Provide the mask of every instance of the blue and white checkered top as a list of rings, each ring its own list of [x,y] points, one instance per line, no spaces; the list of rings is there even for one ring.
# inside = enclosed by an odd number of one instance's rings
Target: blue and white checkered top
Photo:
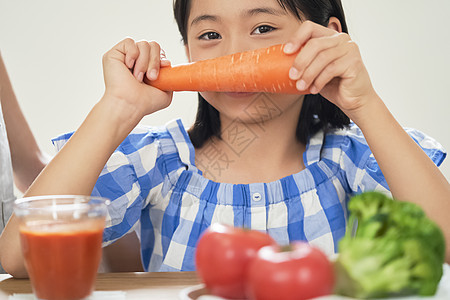
[[[141,243],[141,251],[144,268],[148,271],[189,271],[195,269],[195,247],[201,233],[213,223],[219,222],[268,232],[281,245],[296,240],[305,240],[329,254],[337,252],[337,243],[345,232],[347,216],[346,203],[352,195],[370,190],[376,190],[389,193],[387,184],[359,128],[352,124],[350,128],[323,133],[319,132],[309,140],[304,156],[305,170],[270,183],[233,184],[216,182],[205,178],[195,164],[195,151],[181,120],[175,120],[160,128],[139,126],[131,132],[110,158],[100,175],[92,194],[112,199],[103,238],[104,245],[110,244],[133,230],[137,230]],[[437,165],[441,164],[446,155],[445,151],[439,143],[416,130],[407,130],[410,135]],[[72,133],[55,138],[53,142],[58,150],[65,144]],[[220,156],[216,155],[216,160],[210,162],[210,166],[218,165]],[[237,146],[242,148],[243,139]]]

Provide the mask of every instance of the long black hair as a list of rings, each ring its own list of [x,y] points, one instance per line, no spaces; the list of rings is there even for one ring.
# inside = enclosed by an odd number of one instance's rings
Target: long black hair
[[[339,108],[319,94],[314,95],[310,94],[305,96],[299,117],[296,132],[297,139],[302,143],[306,144],[309,137],[320,130],[325,130],[331,128],[342,128],[349,124],[350,120]],[[282,8],[291,12],[300,20],[304,21],[306,19],[327,27],[330,18],[335,17],[340,21],[342,28],[342,32],[348,33],[348,30],[341,0],[277,0]],[[193,127],[188,131],[191,140],[195,148],[199,148],[210,138],[214,136],[220,138],[221,126],[219,112],[212,106],[199,94],[197,115]],[[190,7],[191,0],[174,0],[174,15],[181,35],[184,43],[187,44],[187,21],[189,17]]]

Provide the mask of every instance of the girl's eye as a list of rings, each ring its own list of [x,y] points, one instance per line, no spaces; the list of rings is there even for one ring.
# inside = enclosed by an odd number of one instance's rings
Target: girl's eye
[[[221,38],[220,34],[219,34],[216,32],[208,32],[206,33],[205,33],[200,36],[199,37],[200,40],[210,40],[219,39]]]
[[[252,33],[253,34],[264,34],[270,32],[274,30],[276,30],[277,29],[273,27],[268,25],[260,25],[262,26],[258,26]]]

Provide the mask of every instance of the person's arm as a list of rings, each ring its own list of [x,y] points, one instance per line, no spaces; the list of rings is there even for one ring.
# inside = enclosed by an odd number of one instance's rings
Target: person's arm
[[[0,53],[0,98],[10,149],[15,182],[16,186],[21,192],[25,192],[39,173],[49,161],[49,157],[41,151],[25,118],[21,110],[17,100],[8,75],[6,68]]]
[[[425,153],[404,130],[391,114],[373,88],[356,44],[352,42],[347,34],[339,34],[341,24],[334,18],[330,18],[330,29],[310,22],[303,23],[297,34],[285,51],[292,54],[303,46],[298,55],[290,73],[291,79],[297,80],[297,86],[299,90],[309,90],[313,93],[319,93],[337,106],[354,121],[362,131],[394,197],[399,200],[412,202],[420,205],[428,216],[438,224],[443,231],[446,241],[446,261],[450,263],[450,219],[447,214],[450,210],[450,185],[438,168]]]
[[[143,83],[143,77],[145,73],[150,74],[152,70],[159,70],[160,66],[169,63],[160,59],[160,46],[154,42],[149,43],[144,41],[136,43],[130,39],[125,39],[103,56],[104,73],[106,89],[103,97],[94,107],[80,127],[70,139],[38,176],[24,196],[61,194],[90,195],[101,171],[109,158],[114,151],[144,116],[166,107],[171,103],[172,93],[164,92]],[[13,214],[0,239],[0,260],[3,267],[6,271],[16,277],[23,277],[27,276],[20,247],[18,222]],[[129,70],[135,70],[133,75]]]
[[[447,215],[450,211],[450,184],[432,161],[408,134],[395,119],[378,96],[374,94],[372,99],[367,99],[367,104],[351,114],[353,120],[363,132],[367,142],[373,153],[394,197],[398,200],[413,202],[421,206],[427,215],[437,223],[443,231],[446,241],[446,261],[450,263],[450,219]]]

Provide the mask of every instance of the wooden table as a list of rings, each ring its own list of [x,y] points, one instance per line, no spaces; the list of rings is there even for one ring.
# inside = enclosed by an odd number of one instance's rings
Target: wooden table
[[[128,300],[155,299],[161,300],[170,299],[180,300],[180,293],[183,289],[197,286],[200,282],[195,272],[164,272],[140,273],[102,273],[98,274],[95,291],[121,291],[125,292],[125,297],[120,298]],[[8,300],[9,296],[15,294],[32,293],[29,279],[15,279],[8,275],[0,274],[0,300]],[[437,293],[434,297],[428,297],[422,298],[414,296],[403,298],[388,298],[394,300],[426,300],[430,299],[437,300],[444,300],[450,299],[450,265],[444,264],[444,274],[441,280]],[[350,298],[332,295],[327,297],[321,297],[320,300],[349,300]],[[189,294],[195,299],[199,296],[207,293],[203,290],[197,290]]]
[[[122,291],[126,292],[126,299],[179,299],[180,292],[185,288],[200,284],[195,272],[163,272],[143,273],[104,273],[98,274],[95,291]],[[29,279],[14,279],[10,275],[0,274],[0,300],[7,300],[10,295],[17,294],[32,293]]]

